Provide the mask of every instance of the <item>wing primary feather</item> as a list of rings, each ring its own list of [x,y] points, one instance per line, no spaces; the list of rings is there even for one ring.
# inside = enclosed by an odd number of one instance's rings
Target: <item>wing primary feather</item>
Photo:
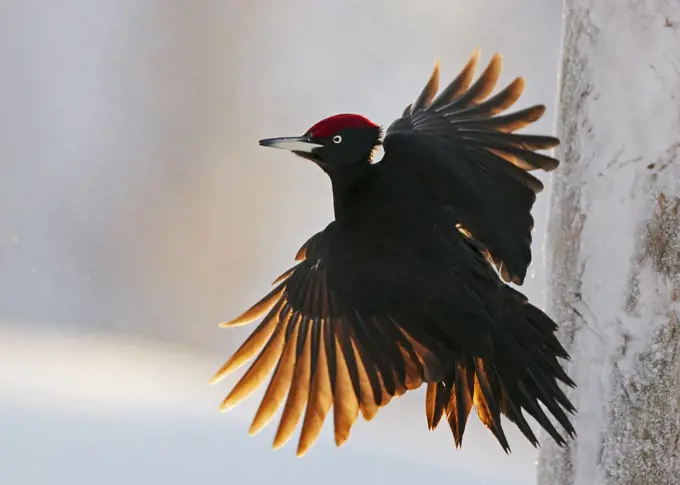
[[[407,389],[415,389],[419,387],[425,379],[425,375],[422,363],[409,339],[404,334],[400,326],[392,317],[388,317],[389,323],[383,326],[382,329],[386,340],[394,341],[401,352],[403,361],[405,364],[404,373],[405,371],[405,384]]]
[[[307,258],[307,254],[311,248],[313,252],[314,239],[319,235],[315,234],[308,239],[300,248],[296,254],[295,259],[297,261],[303,261]]]
[[[558,146],[560,142],[557,138],[550,136],[513,134],[477,129],[461,128],[456,134],[465,140],[475,140],[483,143],[492,142],[502,149],[501,145],[506,145],[511,148],[531,151],[549,149]]]
[[[395,392],[388,392],[386,388],[382,374],[379,372],[377,373],[380,386],[380,396],[379,400],[380,404],[379,407],[383,407],[387,405],[390,401],[394,395],[396,395],[397,390],[395,388]]]
[[[516,164],[511,162],[506,158],[500,156],[487,149],[479,147],[469,147],[469,151],[474,153],[478,157],[482,158],[491,164],[500,164],[504,168],[506,173],[514,179],[530,189],[536,194],[540,193],[544,188],[543,183],[537,178]]]
[[[394,383],[392,377],[392,373],[388,363],[384,359],[380,349],[376,349],[373,345],[368,329],[358,312],[354,312],[350,319],[356,340],[354,342],[359,352],[360,357],[371,383],[374,395],[376,399],[376,404],[381,405],[382,388],[380,376],[384,373],[389,375],[385,384],[388,388],[390,393],[394,393]]]
[[[523,169],[528,171],[541,169],[547,172],[554,170],[559,165],[559,161],[552,157],[530,151],[515,148],[505,145],[498,148],[494,148],[495,144],[488,143],[484,143],[485,147],[496,155]]]
[[[438,381],[444,378],[444,366],[435,351],[438,348],[435,342],[428,336],[421,332],[415,337],[401,325],[395,326],[407,340],[412,347],[422,370],[423,374],[423,380],[429,382]]]
[[[352,341],[353,332],[351,327],[351,323],[346,316],[339,316],[341,313],[334,296],[327,287],[327,277],[325,268],[318,268],[321,272],[320,279],[322,291],[321,292],[321,305],[323,314],[329,315],[332,320],[332,328],[334,336],[338,340],[340,349],[343,353],[343,359],[347,367],[349,376],[357,399],[361,400],[362,392],[360,378],[355,350]]]
[[[374,332],[376,336],[374,342],[374,346],[384,350],[386,356],[389,360],[389,366],[392,371],[393,379],[395,382],[395,390],[397,395],[403,394],[407,389],[407,366],[397,337],[399,333],[393,331],[391,319],[379,320],[373,316]]]
[[[282,282],[292,275],[295,270],[302,264],[300,263],[299,263],[286,271],[279,276],[272,284],[272,285],[276,285]]]
[[[334,318],[334,328],[336,337],[339,343],[339,347],[343,355],[343,361],[347,368],[349,378],[354,390],[355,394],[359,400],[363,400],[361,384],[356,356],[349,329],[347,327],[348,321],[344,318]]]
[[[449,119],[476,117],[482,118],[495,115],[509,108],[521,97],[525,84],[523,77],[518,77],[501,91],[479,104],[460,110],[455,110],[450,112],[446,109],[439,109],[440,112]]]
[[[225,399],[220,407],[220,412],[226,412],[235,406],[252,393],[261,383],[267,376],[275,365],[282,354],[286,332],[285,326],[286,320],[277,326],[273,334],[258,357],[244,374]]]
[[[381,385],[375,370],[371,363],[366,362],[360,355],[357,343],[353,339],[350,341],[353,354],[353,359],[356,364],[357,371],[360,387],[360,409],[366,421],[371,421],[375,416],[381,403],[382,393]]]
[[[310,325],[311,327],[311,346],[310,369],[310,382],[314,380],[315,373],[318,369],[317,365],[317,361],[319,356],[319,351],[321,343],[322,344],[320,318],[316,318],[311,321]]]
[[[496,54],[482,73],[478,79],[466,92],[446,106],[445,110],[453,110],[462,109],[474,104],[477,104],[487,98],[494,88],[500,75],[503,61],[502,55]]]
[[[209,383],[213,384],[219,381],[235,370],[239,368],[254,356],[265,344],[274,332],[279,320],[279,315],[284,303],[283,298],[271,309],[269,313],[237,350],[217,372],[211,379]]]
[[[480,54],[480,50],[478,47],[473,53],[468,62],[458,75],[439,95],[431,104],[431,109],[436,109],[449,104],[454,99],[467,90],[473,80],[479,59]]]
[[[336,362],[337,362],[335,353],[336,351],[334,325],[333,317],[327,316],[323,319],[327,322],[324,326],[324,332],[323,337],[325,342],[327,357],[329,374],[331,386],[334,389],[336,385]]]
[[[439,62],[437,59],[432,73],[428,81],[410,110],[415,111],[419,111],[428,107],[435,96],[438,90],[439,82]]]
[[[331,371],[331,376],[335,376],[333,387],[334,395],[334,418],[335,440],[337,446],[341,446],[349,437],[351,428],[358,416],[359,406],[358,395],[355,390],[343,352],[337,339],[333,339],[334,353],[335,356],[334,375]],[[329,372],[331,367],[329,363]]]
[[[332,389],[335,389],[335,383],[336,347],[335,343],[336,335],[334,327],[335,321],[330,311],[329,305],[326,269],[322,266],[317,269],[318,273],[317,286],[316,284],[317,294],[315,300],[315,314],[320,316],[326,323],[324,327],[323,337],[325,341],[328,365],[328,370]]]
[[[478,118],[454,119],[450,120],[450,124],[455,125],[464,125],[467,127],[478,127],[482,129],[491,129],[503,132],[513,132],[523,128],[530,124],[539,120],[545,112],[545,106],[541,105],[537,105],[504,115],[500,115],[489,118]]]
[[[282,284],[278,286],[238,317],[228,322],[219,323],[219,326],[224,327],[231,327],[245,325],[251,323],[256,320],[269,310],[282,296],[286,288],[285,284]]]
[[[274,414],[281,404],[289,389],[295,367],[296,357],[296,351],[299,326],[295,320],[287,326],[286,341],[282,356],[278,363],[271,380],[250,427],[249,434],[253,436],[266,426],[271,420]],[[292,319],[290,314],[285,317],[288,322]]]
[[[298,251],[295,256],[295,261],[303,261],[306,259],[307,255],[307,247],[303,245]]]
[[[359,323],[355,320],[354,315],[345,315],[339,322],[338,327],[342,327],[347,336],[350,343],[346,351],[352,355],[345,354],[346,362],[354,364],[358,378],[359,390],[357,394],[361,404],[360,408],[365,419],[369,421],[373,418],[382,402],[383,391],[381,379],[370,354],[366,352],[360,338],[357,333]],[[332,315],[338,313],[339,307],[336,300],[335,294],[329,292],[329,308]]]
[[[300,359],[305,349],[307,342],[307,332],[311,330],[309,324],[309,320],[304,317],[301,313],[296,311],[293,316],[298,320],[297,324],[301,326],[298,334],[298,338],[296,352],[296,359]]]
[[[320,327],[317,333],[318,342],[318,353],[315,363],[313,360],[313,374],[307,408],[304,419],[297,451],[297,456],[300,457],[306,453],[316,440],[322,428],[326,416],[331,408],[333,400],[333,396],[328,369],[327,355],[325,341],[322,337],[325,333],[324,326],[327,326],[323,319],[313,325]]]
[[[310,341],[311,327],[306,319],[304,320],[299,330],[297,350],[297,358],[290,391],[283,411],[273,444],[273,448],[277,449],[284,445],[291,437],[298,423],[303,412],[308,398],[310,382],[310,371],[311,349]]]

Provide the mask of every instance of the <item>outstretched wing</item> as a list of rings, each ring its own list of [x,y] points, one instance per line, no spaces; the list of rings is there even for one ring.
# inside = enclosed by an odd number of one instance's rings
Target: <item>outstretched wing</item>
[[[527,172],[538,169],[550,171],[558,166],[557,159],[535,152],[559,145],[559,140],[553,137],[513,133],[539,119],[545,111],[544,106],[539,105],[502,115],[498,115],[517,102],[524,88],[523,78],[517,78],[500,92],[490,97],[501,71],[502,57],[496,54],[476,82],[472,83],[479,55],[477,50],[459,75],[435,98],[438,89],[439,69],[437,65],[421,94],[386,131],[384,142],[385,154],[381,163],[406,171],[413,180],[422,185],[443,209],[450,212],[474,238],[484,244],[505,281],[522,284],[531,258],[531,235],[533,220],[530,212],[538,192],[543,188],[542,182]]]
[[[416,325],[409,326],[385,312],[377,314],[371,310],[382,289],[362,286],[357,280],[361,275],[359,271],[346,272],[346,261],[329,256],[328,249],[334,234],[327,229],[308,240],[298,254],[299,263],[277,279],[275,289],[239,317],[223,326],[236,326],[250,323],[265,315],[260,324],[213,378],[215,382],[243,365],[258,354],[255,360],[223,402],[221,408],[224,412],[242,401],[262,383],[273,369],[273,374],[249,431],[253,435],[266,426],[282,403],[286,400],[273,446],[277,448],[289,441],[304,412],[297,453],[302,456],[314,442],[330,409],[334,408],[335,441],[339,445],[346,441],[359,412],[369,420],[395,396],[420,386],[423,382],[442,379],[445,374],[440,357],[435,354],[440,346],[435,340],[420,334]],[[370,271],[375,262],[360,256],[351,263]]]

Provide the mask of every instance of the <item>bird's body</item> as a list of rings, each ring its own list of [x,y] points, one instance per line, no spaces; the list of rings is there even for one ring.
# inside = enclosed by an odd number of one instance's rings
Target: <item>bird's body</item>
[[[274,446],[285,444],[304,414],[298,453],[303,454],[314,441],[332,405],[337,444],[344,443],[359,412],[368,420],[392,398],[427,382],[426,415],[430,429],[446,416],[457,445],[461,444],[467,418],[472,406],[507,451],[509,447],[501,425],[501,413],[513,421],[533,444],[538,443],[521,410],[530,413],[560,445],[565,443],[540,407],[540,401],[570,435],[573,431],[566,412],[574,410],[556,381],[572,385],[556,359],[569,357],[554,335],[556,324],[500,278],[495,266],[504,280],[522,283],[530,258],[531,207],[542,185],[526,170],[554,168],[558,162],[533,150],[555,145],[554,138],[511,134],[543,113],[536,107],[502,117],[491,117],[517,100],[523,84],[517,81],[484,103],[499,74],[500,60],[495,58],[476,84],[470,86],[476,57],[436,100],[436,74],[416,102],[388,129],[383,141],[385,156],[376,164],[370,159],[382,133],[378,127],[359,115],[339,115],[320,122],[300,138],[264,140],[262,145],[283,146],[316,163],[329,175],[333,189],[335,220],[305,243],[296,256],[299,263],[279,278],[273,291],[230,325],[247,324],[267,313],[258,327],[215,377],[226,375],[259,352],[258,357],[222,405],[226,410],[247,396],[273,371],[271,380],[250,431],[259,431],[286,400]]]

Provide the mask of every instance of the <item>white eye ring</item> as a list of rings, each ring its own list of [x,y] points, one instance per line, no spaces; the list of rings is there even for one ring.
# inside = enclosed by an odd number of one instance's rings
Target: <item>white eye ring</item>
[[[342,141],[342,137],[339,135],[337,135],[333,137],[333,142],[337,144],[341,143]]]

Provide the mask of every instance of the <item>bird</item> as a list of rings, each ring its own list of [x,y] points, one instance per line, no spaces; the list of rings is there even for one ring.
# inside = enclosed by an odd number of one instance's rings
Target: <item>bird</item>
[[[260,322],[211,380],[212,384],[255,359],[219,407],[222,412],[232,409],[271,376],[249,431],[252,436],[264,428],[283,405],[273,445],[275,450],[289,441],[302,420],[296,456],[303,456],[315,442],[331,410],[337,447],[346,442],[360,413],[369,422],[391,399],[425,385],[425,415],[428,428],[434,430],[444,417],[448,422],[456,448],[461,447],[468,418],[473,408],[507,454],[511,451],[500,416],[513,422],[534,447],[540,444],[526,417],[531,415],[556,443],[563,447],[576,435],[570,416],[576,412],[564,389],[575,386],[561,363],[570,357],[555,335],[557,324],[515,287],[523,284],[531,259],[532,207],[543,185],[530,171],[557,169],[558,159],[537,152],[559,145],[556,137],[514,133],[544,116],[543,104],[505,113],[521,96],[525,83],[521,76],[493,95],[504,59],[497,53],[475,80],[480,53],[478,48],[453,81],[439,93],[439,61],[418,97],[386,130],[360,114],[338,113],[315,124],[300,136],[262,139],[260,146],[287,150],[322,169],[331,181],[334,218],[324,229],[310,237],[297,252],[294,265],[274,281],[272,290],[243,314],[219,326],[233,327]],[[382,145],[383,156],[379,161],[375,155]]]

